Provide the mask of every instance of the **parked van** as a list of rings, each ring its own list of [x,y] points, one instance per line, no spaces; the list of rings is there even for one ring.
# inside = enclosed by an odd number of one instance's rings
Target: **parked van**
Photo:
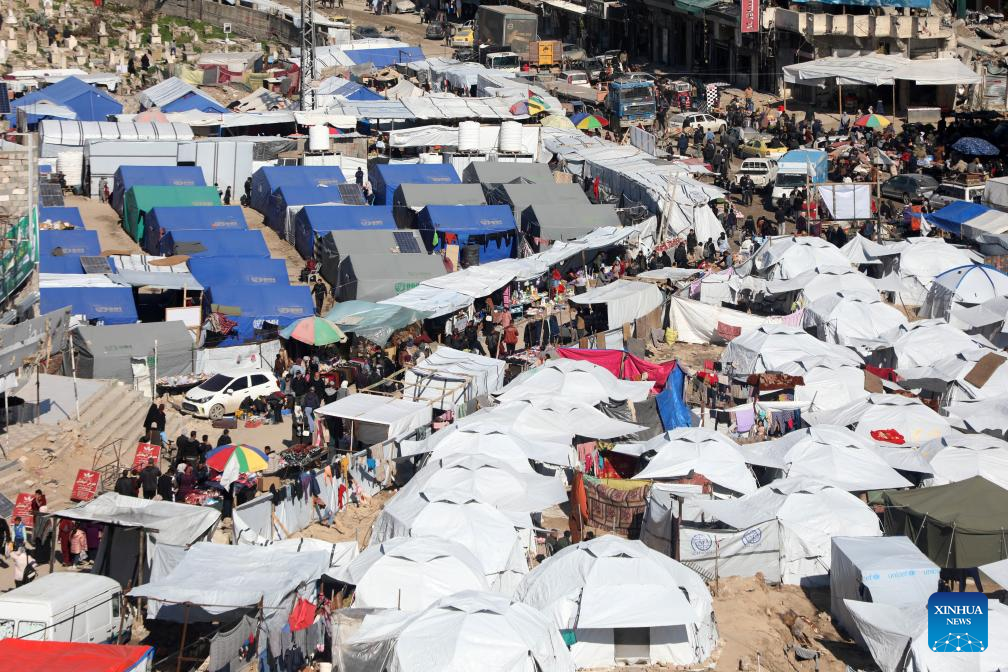
[[[778,169],[776,160],[771,158],[747,158],[742,163],[735,177],[736,184],[740,185],[742,176],[747,174],[757,189],[763,189],[773,184],[776,177]]]
[[[280,390],[275,376],[271,371],[261,370],[230,373],[218,373],[187,392],[181,405],[182,412],[215,420],[237,411],[242,401],[250,397],[254,399],[263,396],[268,396]]]
[[[124,633],[123,641],[128,641],[133,619],[128,614],[122,615],[121,585],[113,579],[93,574],[70,572],[57,572],[37,579],[0,596],[0,639],[11,638],[38,640],[95,643],[113,643]]]

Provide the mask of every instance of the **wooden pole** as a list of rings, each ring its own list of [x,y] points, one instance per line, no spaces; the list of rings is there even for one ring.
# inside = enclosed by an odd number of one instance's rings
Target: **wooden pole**
[[[72,340],[69,344],[72,378],[73,384],[75,408],[75,417],[78,422],[80,419],[79,398],[77,380],[77,376],[75,354]]]
[[[185,618],[183,625],[180,642],[180,646],[177,659],[176,672],[181,672],[181,668],[183,660],[183,655],[187,633],[189,617],[190,603],[185,603]]]

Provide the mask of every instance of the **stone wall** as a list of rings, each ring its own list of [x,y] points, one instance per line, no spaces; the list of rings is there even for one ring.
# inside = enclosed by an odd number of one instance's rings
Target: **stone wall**
[[[292,22],[279,14],[270,14],[242,4],[230,5],[214,0],[126,0],[126,4],[133,6],[141,11],[199,21],[216,26],[221,26],[225,23],[230,23],[234,34],[252,39],[281,43],[291,46],[297,46],[300,41],[299,32]]]
[[[6,150],[0,151],[0,216],[5,216],[12,220],[25,215],[28,209],[27,183],[29,171],[29,155],[26,149],[21,151],[15,150]]]

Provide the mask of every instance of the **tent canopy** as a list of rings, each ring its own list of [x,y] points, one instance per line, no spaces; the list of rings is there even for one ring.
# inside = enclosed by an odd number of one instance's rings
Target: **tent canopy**
[[[958,59],[948,58],[911,60],[903,56],[893,55],[872,54],[864,56],[828,57],[783,67],[784,82],[792,84],[818,85],[825,82],[833,82],[843,85],[867,85],[871,86],[890,85],[899,80],[911,81],[918,85],[946,85],[975,84],[980,82],[980,76]]]
[[[359,425],[357,435],[363,443],[380,443],[391,438],[402,438],[416,430],[430,424],[432,417],[432,407],[426,403],[365,393],[352,394],[325,405],[316,410],[317,414],[353,421]]]
[[[160,242],[163,236],[172,231],[189,230],[247,230],[248,226],[240,206],[192,207],[159,206],[153,208],[144,218],[144,232],[142,243],[144,250],[152,254],[160,254]]]
[[[186,546],[206,535],[220,519],[220,512],[212,508],[196,506],[181,503],[149,500],[125,496],[116,493],[106,492],[92,500],[54,513],[57,517],[83,521],[90,521],[130,528],[139,528],[149,534],[156,542],[176,546]]]
[[[415,287],[424,281],[445,275],[445,267],[441,255],[417,254],[405,254],[398,252],[383,252],[379,253],[353,253],[340,260],[338,282],[339,291],[337,295],[340,300],[357,299],[376,301],[387,299]],[[361,236],[375,236],[379,234],[362,232]],[[328,236],[337,236],[336,232],[330,232]],[[381,232],[391,234],[400,232]]]
[[[570,184],[540,183],[538,184],[502,184],[493,189],[488,196],[489,202],[509,205],[513,211],[516,221],[524,223],[524,213],[527,208],[534,205],[553,205],[560,204],[587,205],[591,204],[586,194],[579,185]]]
[[[328,187],[345,183],[346,179],[341,169],[336,166],[264,166],[255,172],[252,177],[251,198],[250,206],[262,213],[266,214],[270,198],[280,187],[287,186],[316,187]]]
[[[375,198],[375,205],[392,205],[397,188],[402,184],[422,184],[435,185],[460,184],[461,181],[454,167],[449,164],[374,164],[369,171],[369,178]]]
[[[514,257],[517,252],[517,236],[516,225],[510,209],[505,206],[471,205],[427,205],[418,215],[418,227],[429,251],[441,251],[449,244],[456,244],[460,246],[475,245],[479,247],[479,263]]]
[[[163,113],[182,112],[193,110],[201,112],[218,113],[225,113],[230,112],[227,108],[192,85],[179,78],[173,76],[140,92],[139,101],[141,110],[146,109],[157,108]]]
[[[415,322],[423,320],[427,315],[421,311],[416,311],[403,307],[357,300],[338,302],[325,318],[336,324],[345,333],[354,333],[375,343],[383,347],[394,332]]]
[[[127,191],[134,186],[142,185],[149,186],[172,186],[177,187],[206,186],[205,178],[202,169],[197,166],[128,166],[121,166],[116,170],[111,187],[111,204],[114,210],[121,214],[123,206],[123,200]]]
[[[516,377],[496,396],[502,401],[510,401],[539,398],[559,398],[581,401],[593,405],[603,402],[617,402],[624,401],[641,402],[648,398],[653,386],[652,381],[627,381],[621,380],[604,368],[586,361],[567,359],[554,359],[541,366],[530,369]]]
[[[664,298],[662,291],[655,285],[650,283],[619,279],[612,283],[593,288],[573,298],[573,302],[580,305],[605,304],[607,311],[609,329],[617,329],[646,315],[663,304]]]
[[[261,230],[211,229],[178,229],[168,232],[160,241],[160,253],[166,256],[183,255],[191,257],[206,257],[218,259],[230,257],[255,257],[270,258],[270,253]],[[219,263],[229,263],[223,260]]]
[[[166,376],[192,372],[194,343],[192,335],[181,320],[157,323],[144,323],[102,326],[81,325],[72,332],[73,346],[76,351],[77,374],[83,378],[114,379],[132,383],[134,379],[131,359],[144,358],[153,355],[155,339],[158,347],[158,374]],[[64,375],[70,375],[70,361],[68,355],[64,359]]]
[[[137,185],[128,189],[125,195],[122,216],[123,229],[138,243],[145,233],[144,220],[147,213],[157,206],[183,206],[206,207],[221,206],[220,195],[216,188],[204,186],[180,187],[160,185]]]
[[[306,205],[296,214],[294,226],[295,247],[302,257],[307,259],[316,255],[316,240],[329,232],[346,230],[357,231],[392,230],[397,229],[391,206],[358,206]]]
[[[926,216],[927,221],[941,229],[956,235],[961,235],[963,224],[991,210],[982,205],[968,201],[956,201]]]
[[[288,269],[283,259],[256,257],[232,257],[223,262],[215,257],[207,256],[198,256],[188,261],[188,265],[193,276],[205,287],[210,288],[216,285],[238,284],[257,285],[289,285]]]
[[[521,227],[523,232],[532,237],[553,240],[569,241],[580,237],[602,227],[621,227],[622,223],[614,205],[609,204],[541,203],[530,205],[521,215]]]
[[[55,83],[10,101],[11,115],[15,116],[18,108],[31,106],[41,103],[51,103],[69,108],[75,115],[75,120],[82,122],[92,122],[105,121],[111,116],[123,112],[123,106],[113,97],[95,86],[88,84],[76,77],[70,76]],[[29,114],[28,123],[33,125],[40,121],[39,115]]]
[[[439,408],[452,408],[470,399],[496,392],[503,386],[506,364],[501,360],[443,346],[406,371],[403,384],[403,397],[415,400],[426,400]]]
[[[86,320],[108,325],[121,324],[131,324],[138,321],[138,317],[132,289],[124,286],[53,286],[40,288],[40,311],[44,314],[63,307],[71,307],[71,315],[83,315]],[[66,277],[82,277],[80,276],[62,276]]]
[[[548,166],[538,163],[529,164],[525,163],[511,163],[480,161],[473,161],[463,171],[462,176],[463,182],[490,185],[521,182],[549,184],[554,182],[554,178]]]
[[[80,256],[99,256],[101,251],[98,235],[96,231],[73,229],[75,230],[40,230],[39,235],[39,271],[45,273],[84,273],[80,261]]]
[[[265,223],[283,236],[286,228],[289,210],[298,206],[317,205],[339,205],[344,203],[344,195],[341,189],[350,188],[360,191],[356,184],[352,187],[336,185],[319,186],[297,184],[299,185],[283,185],[277,188],[268,198],[264,219]]]
[[[51,222],[55,223],[70,224],[75,229],[86,229],[79,208],[70,206],[62,207],[55,206],[53,207],[38,207],[38,216],[40,223]]]
[[[230,345],[276,338],[276,334],[269,325],[275,326],[278,331],[300,318],[314,315],[314,304],[308,287],[304,285],[295,286],[285,285],[217,284],[209,291],[211,312],[224,312],[229,319],[237,322],[237,326],[228,333],[221,344]]]

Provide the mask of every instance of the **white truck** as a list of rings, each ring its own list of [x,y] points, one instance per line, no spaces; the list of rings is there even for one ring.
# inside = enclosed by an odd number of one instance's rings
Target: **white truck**
[[[778,165],[776,159],[766,158],[747,158],[742,163],[735,177],[735,183],[740,186],[742,177],[746,175],[751,179],[756,189],[763,189],[772,185],[776,178],[778,171]]]
[[[0,596],[0,639],[11,638],[52,641],[95,643],[116,643],[122,634],[122,641],[128,641],[132,625],[132,619],[128,612],[122,613],[122,588],[116,580],[101,575],[73,572],[57,572],[39,578]]]

